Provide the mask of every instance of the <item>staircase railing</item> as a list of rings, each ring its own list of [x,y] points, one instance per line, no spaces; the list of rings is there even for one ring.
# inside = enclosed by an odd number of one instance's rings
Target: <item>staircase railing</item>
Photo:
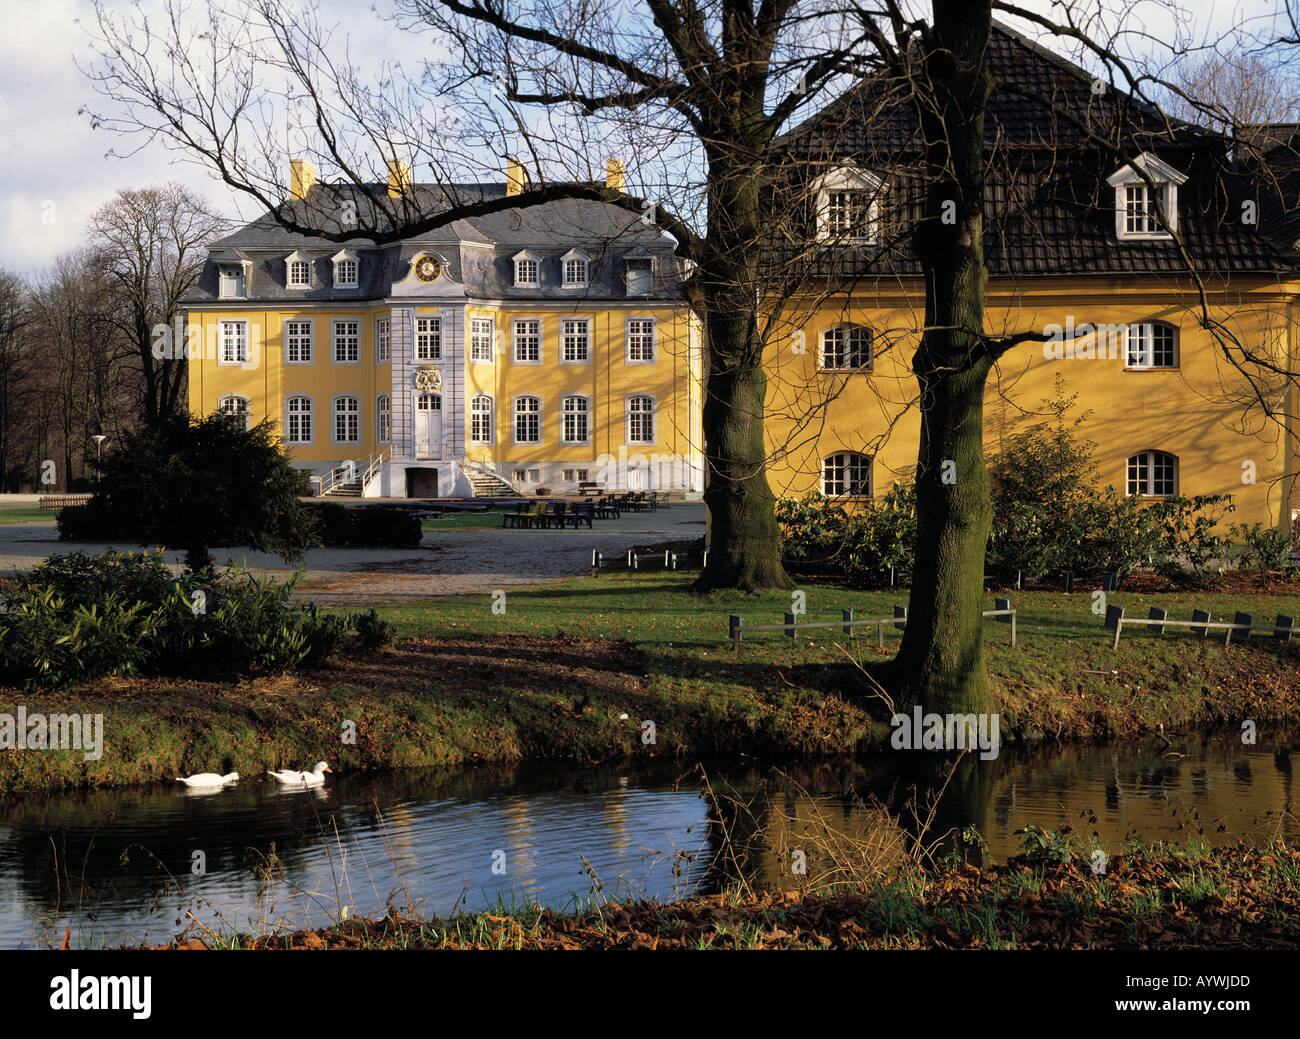
[[[324,475],[316,475],[311,478],[318,485],[317,496],[325,496],[339,486],[359,482],[363,496],[370,482],[380,473],[390,457],[390,451],[384,450],[370,456],[363,462],[347,460],[332,468]]]

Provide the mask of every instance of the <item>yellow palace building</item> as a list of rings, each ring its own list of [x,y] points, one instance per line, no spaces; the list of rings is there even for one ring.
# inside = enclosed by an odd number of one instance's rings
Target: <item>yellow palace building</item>
[[[340,243],[285,231],[268,216],[213,244],[197,287],[187,298],[190,335],[205,342],[204,356],[189,363],[189,405],[195,415],[220,410],[276,422],[295,465],[309,471],[323,491],[390,498],[578,491],[585,482],[606,488],[697,493],[703,486],[699,332],[676,288],[681,276],[670,238],[625,209],[591,201],[563,200],[459,221],[398,243],[378,246],[362,238]],[[289,203],[313,214],[348,211],[336,199],[352,189],[318,184],[310,164],[293,162]],[[405,166],[394,164],[387,183],[369,191],[416,198],[425,213],[439,205],[440,188],[411,183]],[[519,193],[525,180],[522,169],[512,162],[506,184],[462,185],[484,199]],[[622,188],[622,168],[611,160],[607,184]]]
[[[1288,529],[1300,506],[1295,487],[1300,460],[1300,394],[1284,373],[1300,371],[1300,179],[1295,159],[1300,127],[1279,127],[1272,193],[1231,157],[1223,138],[1181,123],[1171,135],[1156,110],[1139,104],[1125,114],[1126,162],[1087,143],[1080,126],[1102,135],[1114,131],[1115,90],[1097,85],[1083,70],[1009,30],[995,26],[989,58],[996,86],[985,131],[990,155],[984,241],[989,276],[985,333],[997,337],[1031,332],[1048,341],[1023,343],[1002,356],[988,382],[984,427],[986,453],[996,453],[1007,435],[1053,420],[1042,402],[1056,397],[1057,378],[1078,403],[1067,419],[1088,412],[1076,435],[1095,442],[1100,481],[1142,498],[1231,493],[1237,509],[1230,520]],[[924,324],[924,290],[908,238],[925,202],[908,171],[919,164],[914,115],[903,106],[881,106],[868,82],[791,131],[783,141],[807,171],[809,238],[817,244],[799,273],[806,283],[769,338],[767,417],[770,477],[775,493],[800,497],[813,491],[849,501],[877,498],[915,472],[920,424],[911,360]]]

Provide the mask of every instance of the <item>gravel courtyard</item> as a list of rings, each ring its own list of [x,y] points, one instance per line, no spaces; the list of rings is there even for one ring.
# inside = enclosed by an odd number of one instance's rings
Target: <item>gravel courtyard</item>
[[[616,520],[597,520],[593,530],[516,530],[494,529],[426,532],[419,547],[408,549],[315,549],[306,554],[299,592],[323,604],[356,606],[412,601],[433,596],[479,594],[542,583],[589,572],[592,549],[600,550],[608,558],[624,555],[627,550],[666,541],[698,538],[705,533],[705,507],[692,501],[654,512],[626,514]],[[53,521],[0,527],[0,573],[8,574],[34,565],[51,553],[140,550],[141,545],[60,542]],[[238,560],[258,572],[286,576],[295,570],[276,557],[239,548],[213,551],[215,561]],[[171,551],[166,558],[180,567],[184,553]]]

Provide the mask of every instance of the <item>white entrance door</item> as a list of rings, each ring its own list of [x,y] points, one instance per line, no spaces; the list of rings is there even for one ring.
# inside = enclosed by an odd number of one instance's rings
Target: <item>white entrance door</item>
[[[422,393],[416,395],[415,422],[415,459],[441,459],[442,449],[442,396],[435,393]]]

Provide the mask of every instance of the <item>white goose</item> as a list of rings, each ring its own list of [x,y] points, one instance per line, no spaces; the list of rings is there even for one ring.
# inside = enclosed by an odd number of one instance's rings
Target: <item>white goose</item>
[[[176,777],[176,781],[183,783],[186,787],[194,789],[209,788],[219,788],[238,781],[240,777],[237,771],[224,775],[209,773],[201,773],[185,777]]]
[[[267,774],[275,778],[277,782],[285,786],[293,786],[314,787],[324,785],[324,774],[332,771],[326,761],[318,761],[311,772],[287,770],[275,771],[268,771]]]

